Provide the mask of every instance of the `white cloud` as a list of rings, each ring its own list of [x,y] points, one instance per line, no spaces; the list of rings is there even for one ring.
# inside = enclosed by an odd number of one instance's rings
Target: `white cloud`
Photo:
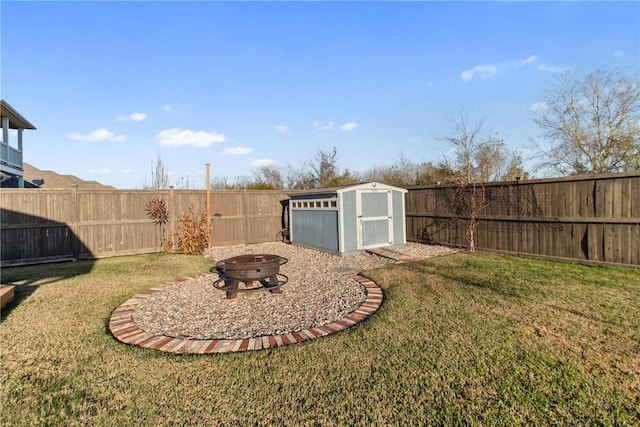
[[[281,133],[285,133],[289,130],[288,129],[286,126],[282,125],[276,125],[275,128],[276,132]]]
[[[109,168],[102,168],[100,169],[90,169],[89,172],[90,174],[94,174],[105,175],[111,174],[111,169]]]
[[[468,70],[462,72],[461,76],[463,80],[467,81],[473,78],[477,74],[481,78],[487,78],[497,73],[497,66],[490,64],[483,65],[478,65]]]
[[[156,135],[157,140],[161,146],[189,146],[205,148],[210,146],[214,143],[220,143],[226,141],[225,135],[214,132],[196,131],[187,129],[173,128],[163,130]]]
[[[616,50],[615,52],[614,50],[613,57],[615,58],[619,58],[623,57],[623,52],[620,50]]]
[[[167,104],[169,103],[162,105],[162,110],[167,113],[182,115],[185,114],[186,110],[188,107],[186,104],[182,103],[178,103],[178,105],[172,104]]]
[[[548,105],[544,102],[536,102],[530,106],[530,111],[537,112],[543,111],[548,109]]]
[[[351,131],[357,128],[358,126],[359,125],[355,122],[350,122],[343,124],[341,127],[342,130],[347,131]]]
[[[537,70],[542,71],[554,73],[560,73],[568,70],[568,67],[564,67],[545,65],[547,64],[542,64],[537,67]]]
[[[535,55],[530,55],[529,57],[524,60],[520,62],[520,65],[524,65],[532,63],[536,61],[537,60],[537,56]]]
[[[532,54],[523,60],[503,62],[497,65],[493,64],[489,64],[477,65],[461,73],[461,77],[464,81],[468,81],[476,77],[483,78],[488,78],[500,73],[507,72],[515,68],[527,65],[532,64],[539,59],[536,55]]]
[[[322,131],[333,130],[334,126],[334,122],[329,122],[328,124],[324,125],[321,124],[317,121],[316,120],[313,124],[314,128],[318,131]]]
[[[68,135],[69,138],[80,141],[109,141],[122,142],[126,140],[126,137],[123,135],[117,135],[105,128],[100,128],[88,134],[73,133]]]
[[[251,166],[256,168],[268,166],[272,165],[275,162],[271,159],[257,159],[251,162]]]
[[[246,155],[251,153],[253,149],[246,147],[228,147],[224,149],[218,154],[223,155]]]
[[[135,113],[130,114],[127,116],[119,116],[115,119],[118,121],[142,121],[146,119],[147,115],[144,113],[135,112]]]

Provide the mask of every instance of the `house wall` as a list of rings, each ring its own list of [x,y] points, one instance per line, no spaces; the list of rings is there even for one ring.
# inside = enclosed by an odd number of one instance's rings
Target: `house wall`
[[[10,129],[9,126],[10,126],[8,117],[2,117],[2,141],[0,141],[0,170],[9,174],[19,176],[22,180],[23,172],[22,134],[22,129]],[[16,142],[12,144],[12,134],[16,134]]]

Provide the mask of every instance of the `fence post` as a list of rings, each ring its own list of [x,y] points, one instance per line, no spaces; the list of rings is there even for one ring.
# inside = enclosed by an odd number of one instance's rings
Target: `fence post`
[[[169,217],[169,234],[166,238],[170,238],[173,243],[175,233],[175,225],[177,214],[173,211],[177,209],[175,202],[174,186],[169,186],[169,202],[168,211],[170,212]]]
[[[72,185],[72,210],[73,214],[71,231],[73,236],[72,246],[73,258],[74,262],[79,260],[80,245],[79,228],[79,210],[78,189],[78,185]]]
[[[211,216],[211,205],[210,182],[210,163],[206,163],[206,178],[205,176],[206,184],[206,215],[208,238],[208,249],[211,249],[212,245],[212,239]]]
[[[247,191],[246,187],[243,191],[242,205],[243,225],[244,225],[243,230],[242,236],[244,245],[248,243],[247,234],[247,232],[249,223],[248,212]]]

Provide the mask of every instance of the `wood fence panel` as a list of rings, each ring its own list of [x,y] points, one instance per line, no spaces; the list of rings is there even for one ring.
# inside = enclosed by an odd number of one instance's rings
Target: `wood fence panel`
[[[482,249],[594,264],[613,264],[631,266],[640,266],[640,172],[485,184],[485,194],[489,204],[477,217],[479,221],[476,231],[476,248]],[[457,188],[444,186],[410,187],[406,197],[407,225],[407,238],[412,241],[433,242],[456,246],[467,247],[469,242],[465,239],[465,218],[451,206],[451,197],[447,198]]]
[[[164,236],[172,235],[180,226],[180,215],[188,212],[192,206],[194,216],[206,215],[206,192],[202,190],[100,190],[71,188],[67,189],[5,189],[0,193],[1,225],[0,253],[2,265],[21,264],[66,259],[87,259],[99,257],[159,251],[163,235],[160,227],[152,222],[145,212],[148,203],[157,198],[165,201],[169,215],[169,221],[164,228]],[[212,245],[230,245],[274,241],[281,228],[281,201],[289,197],[284,191],[211,191],[211,218]]]
[[[78,190],[78,201],[76,207],[78,213],[77,234],[86,249],[77,255],[80,259],[157,251],[160,247],[160,242],[162,237],[160,228],[147,217],[145,209],[148,203],[154,198],[167,199],[169,192],[143,190],[139,191],[119,190]]]
[[[245,241],[244,198],[242,192],[236,191],[231,192],[216,192],[212,194],[212,213],[212,246],[222,246],[235,244]]]
[[[279,201],[289,198],[286,194],[260,191],[248,191],[243,194],[246,199],[246,213],[245,217],[246,221],[245,227],[248,234],[257,242],[264,242],[275,241],[278,233],[282,229],[281,222],[281,218],[282,206]]]
[[[22,191],[3,189],[0,195],[1,222],[0,227],[0,260],[13,260],[22,263],[32,260],[51,260],[73,259],[74,253],[74,238],[73,233],[68,223],[70,219],[68,209],[73,197],[71,190],[48,190],[44,191],[38,190],[30,194],[26,194]]]

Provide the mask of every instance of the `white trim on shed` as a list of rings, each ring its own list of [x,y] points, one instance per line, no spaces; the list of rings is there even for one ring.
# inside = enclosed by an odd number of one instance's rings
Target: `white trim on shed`
[[[404,196],[408,190],[376,182],[370,182],[348,186],[316,189],[290,194],[290,238],[292,243],[307,246],[342,255],[360,252],[370,248],[394,246],[400,246],[406,243],[405,203]]]

